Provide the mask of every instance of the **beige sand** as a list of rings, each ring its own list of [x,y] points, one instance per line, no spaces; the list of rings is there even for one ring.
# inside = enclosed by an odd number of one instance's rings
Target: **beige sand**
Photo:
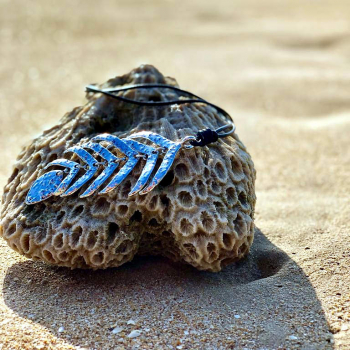
[[[1,239],[0,255],[2,294],[0,302],[0,349],[330,349],[350,349],[350,240],[349,236],[350,112],[350,33],[349,23],[350,5],[348,1],[184,1],[59,1],[1,1],[0,22],[0,73],[1,159],[0,186],[4,186],[11,171],[11,165],[23,145],[83,100],[83,88],[86,83],[101,82],[112,76],[126,72],[143,62],[152,63],[164,73],[176,77],[181,85],[230,111],[236,122],[239,135],[251,152],[258,172],[256,223],[259,229],[249,258],[217,274],[205,273],[158,258],[142,258],[121,268],[99,272],[71,271],[29,261],[10,250]],[[126,336],[135,329],[142,331],[140,336],[131,339]],[[117,326],[124,329],[119,333],[110,331]]]

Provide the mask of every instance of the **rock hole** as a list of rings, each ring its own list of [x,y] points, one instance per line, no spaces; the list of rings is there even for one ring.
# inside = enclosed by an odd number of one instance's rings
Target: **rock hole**
[[[238,196],[238,199],[242,206],[245,207],[247,206],[247,197],[245,192],[243,191],[241,191]]]
[[[200,197],[205,198],[207,195],[207,190],[206,185],[202,182],[204,181],[198,180],[196,183],[197,192]]]
[[[189,192],[185,191],[181,191],[180,193],[179,191],[178,197],[179,201],[183,206],[188,208],[193,206],[193,200],[192,196]]]
[[[86,243],[87,250],[88,249],[92,250],[95,246],[98,240],[98,235],[99,237],[98,231],[94,230],[96,231],[93,231],[89,232]]]
[[[187,180],[190,174],[189,171],[188,167],[184,164],[183,163],[179,163],[175,168],[175,173],[179,180]]]
[[[160,222],[159,224],[158,221],[154,218],[152,218],[148,223],[149,226],[154,227],[158,227],[160,226]]]
[[[192,235],[194,228],[190,221],[186,218],[182,218],[180,222],[180,229],[182,234],[186,236]]]
[[[218,255],[216,251],[216,247],[214,243],[210,242],[207,245],[207,251],[209,256],[209,260],[212,261],[217,259],[218,257]]]
[[[38,229],[35,234],[34,239],[37,244],[41,244],[44,243],[44,242],[47,237],[46,230],[44,229]]]
[[[162,234],[162,236],[166,237],[170,237],[171,236],[171,232],[167,231],[163,231]]]
[[[51,252],[47,250],[43,250],[42,254],[44,259],[48,262],[51,263],[55,263],[55,260]]]
[[[131,242],[127,240],[123,241],[117,248],[116,246],[115,253],[116,254],[124,254],[129,252],[131,244]]]
[[[6,235],[8,237],[10,237],[16,232],[17,228],[17,227],[15,223],[11,224],[7,230]]]
[[[169,220],[169,218],[172,212],[172,208],[170,199],[165,195],[160,197],[162,203],[164,207],[162,214],[164,220]]]
[[[128,206],[126,205],[120,205],[117,207],[117,211],[120,216],[125,216],[127,214],[128,210]]]
[[[221,188],[219,184],[218,184],[216,180],[211,180],[210,183],[210,187],[213,193],[215,194],[219,194],[221,192]]]
[[[83,205],[79,205],[77,206],[73,209],[73,210],[71,214],[71,217],[75,218],[79,216],[83,211],[84,210],[84,206]]]
[[[199,256],[194,245],[190,243],[186,243],[183,245],[186,250],[189,254],[193,260],[197,260]]]
[[[80,268],[85,269],[90,268],[90,267],[86,262],[83,256],[79,255],[81,256],[77,256],[74,261],[74,265],[75,265]],[[73,260],[72,263],[73,265]]]
[[[223,203],[221,202],[216,201],[213,203],[216,209],[216,211],[222,219],[223,218],[224,218],[226,213],[226,209]]]
[[[129,224],[134,222],[138,223],[141,222],[143,217],[142,218],[142,213],[139,211],[137,209],[131,217],[129,221]]]
[[[214,243],[210,242],[207,244],[207,250],[209,254],[215,251],[216,251],[216,247]]]
[[[224,166],[221,162],[218,161],[215,165],[214,167],[214,171],[219,180],[223,182],[226,182],[227,175],[226,170]]]
[[[188,161],[189,161],[193,169],[197,172],[199,172],[201,170],[199,165],[197,157],[193,154],[190,154],[188,157]]]
[[[237,202],[237,195],[236,191],[234,187],[230,187],[226,189],[226,195],[227,201],[230,207],[236,204]]]
[[[102,252],[100,252],[98,253],[94,255],[93,254],[92,260],[91,258],[93,264],[97,265],[101,265],[103,263],[104,259],[104,253]]]
[[[52,162],[58,158],[57,154],[56,153],[52,153],[52,155],[51,153],[47,160],[48,163]]]
[[[120,198],[123,199],[127,199],[128,197],[129,192],[130,194],[131,188],[131,184],[130,180],[129,180],[125,181],[125,182],[120,189]]]
[[[152,197],[148,204],[148,209],[152,211],[156,209],[158,205],[158,195],[157,197],[156,195]]]
[[[107,229],[107,242],[106,242],[108,245],[112,243],[115,239],[119,233],[119,229],[120,229],[118,224],[114,222],[109,222]]]
[[[236,218],[233,222],[235,231],[236,231],[239,237],[246,235],[247,229],[246,231],[246,226],[245,222],[242,217],[241,214],[238,214]]]
[[[161,195],[160,198],[161,203],[165,206],[168,206],[170,201],[170,199],[165,195]]]
[[[171,169],[164,177],[159,184],[159,185],[163,187],[167,187],[167,186],[171,185],[174,179],[174,173]]]
[[[106,215],[108,213],[110,206],[109,202],[104,198],[100,198],[96,200],[93,205],[93,212],[96,212],[100,214]]]
[[[63,234],[61,233],[56,234],[53,238],[53,245],[56,249],[60,249],[62,248],[64,244],[63,239]]]
[[[236,157],[231,157],[230,159],[231,163],[231,167],[235,176],[238,177],[236,176],[240,177],[242,175],[243,171],[242,166],[238,159],[234,158]]]
[[[210,171],[207,166],[206,168],[205,166],[203,174],[206,179],[209,179],[210,177]]]
[[[208,232],[210,233],[214,231],[216,224],[215,226],[215,222],[213,219],[208,213],[203,211],[202,213],[201,211],[200,219],[202,223],[203,228]]]
[[[202,230],[198,230],[194,235],[194,237],[198,240],[202,239],[202,238],[206,239],[208,235],[207,234],[207,233]]]
[[[146,199],[147,199],[147,195],[137,195],[135,198],[135,202],[139,205],[143,205]]]
[[[68,260],[69,256],[69,254],[67,252],[63,251],[64,252],[60,252],[58,255],[59,260],[65,262]]]
[[[46,209],[46,205],[43,203],[38,203],[38,204],[27,206],[24,211],[24,215],[28,216],[27,217],[28,222],[32,223],[33,222],[37,220],[45,211]]]
[[[21,244],[22,250],[25,252],[23,253],[28,253],[30,249],[30,239],[29,235],[23,235],[21,238],[20,242]]]
[[[78,226],[76,227],[75,227],[73,231],[71,236],[72,246],[75,247],[79,244],[79,241],[83,231],[82,227]]]
[[[226,249],[231,249],[233,245],[233,240],[232,235],[231,235],[228,233],[223,233],[222,238],[223,243]]]
[[[66,213],[64,212],[66,211],[62,211],[58,212],[58,213],[56,217],[56,220],[58,224],[62,222],[62,220]]]

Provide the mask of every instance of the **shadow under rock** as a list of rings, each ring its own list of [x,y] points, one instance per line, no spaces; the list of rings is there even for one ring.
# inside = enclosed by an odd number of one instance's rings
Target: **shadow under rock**
[[[43,263],[29,261],[18,263],[9,268],[4,282],[3,293],[6,305],[22,317],[29,318],[49,329],[52,333],[74,345],[104,349],[110,349],[119,344],[117,340],[136,328],[140,328],[143,334],[135,340],[125,338],[124,345],[131,346],[133,341],[140,341],[143,346],[148,347],[161,339],[167,339],[165,345],[173,345],[181,339],[184,349],[191,348],[189,341],[202,341],[204,333],[206,341],[205,349],[256,348],[332,349],[332,338],[320,303],[312,286],[299,266],[282,251],[272,244],[258,229],[248,258],[225,268],[221,273],[200,272],[189,266],[174,263],[161,257],[139,257],[119,268],[100,271],[76,270],[49,266]],[[123,333],[113,334],[111,330],[115,324],[124,328]],[[137,325],[126,325],[129,319],[135,320]],[[64,326],[64,333],[57,332],[60,326]]]

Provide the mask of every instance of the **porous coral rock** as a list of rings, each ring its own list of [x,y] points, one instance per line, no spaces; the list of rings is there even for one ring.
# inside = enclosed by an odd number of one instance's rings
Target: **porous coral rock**
[[[254,236],[255,170],[250,156],[236,134],[207,146],[180,151],[171,169],[160,185],[146,195],[138,195],[128,198],[128,193],[140,174],[144,161],[113,191],[104,195],[95,194],[86,198],[79,198],[88,184],[73,195],[66,197],[52,197],[34,205],[26,205],[24,201],[32,182],[45,172],[44,168],[49,162],[62,157],[66,148],[81,144],[97,134],[108,132],[122,138],[142,130],[150,130],[160,134],[171,140],[176,140],[188,135],[195,135],[198,130],[208,127],[217,128],[225,123],[225,119],[216,109],[201,103],[175,105],[163,107],[147,107],[124,103],[100,94],[90,94],[86,105],[74,109],[65,115],[57,125],[46,131],[19,154],[12,174],[4,190],[1,217],[1,234],[10,247],[29,258],[72,268],[91,268],[95,269],[119,266],[132,259],[137,254],[160,254],[176,261],[184,261],[201,270],[219,271],[222,267],[243,257],[249,250]],[[100,87],[105,88],[142,83],[155,83],[177,85],[175,80],[164,76],[152,66],[144,65],[123,76],[111,79]],[[147,90],[133,90],[121,93],[125,97],[146,101],[165,101],[182,98],[176,91],[155,88]]]

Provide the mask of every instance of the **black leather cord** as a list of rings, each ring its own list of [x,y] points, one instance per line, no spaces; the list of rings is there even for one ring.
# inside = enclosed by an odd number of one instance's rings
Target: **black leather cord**
[[[124,102],[130,103],[142,106],[164,106],[176,104],[195,103],[203,103],[208,105],[216,109],[221,113],[233,121],[231,117],[225,110],[220,107],[213,104],[194,94],[190,92],[170,85],[162,84],[138,84],[125,87],[105,89],[101,90],[92,85],[88,85],[86,88],[86,92],[102,93],[106,95]],[[140,101],[134,100],[117,95],[115,95],[111,92],[115,92],[126,91],[136,89],[149,89],[151,88],[164,88],[173,90],[194,97],[194,98],[183,100],[161,101]]]
[[[218,140],[218,138],[222,138],[231,135],[235,130],[235,126],[232,117],[222,108],[213,104],[190,92],[170,85],[162,84],[138,84],[119,88],[112,88],[100,90],[93,85],[88,85],[86,88],[86,92],[101,93],[110,97],[124,102],[142,106],[166,106],[175,104],[198,103],[204,103],[214,108],[224,115],[225,117],[230,119],[230,123],[222,126],[215,130],[207,129],[200,130],[197,134],[197,140],[190,143],[194,146],[200,146],[202,147]],[[162,101],[139,101],[113,94],[115,92],[126,91],[136,89],[149,89],[151,88],[165,88],[180,92],[185,95],[189,95],[191,98],[182,100]],[[225,133],[219,132],[230,127],[232,129]]]

